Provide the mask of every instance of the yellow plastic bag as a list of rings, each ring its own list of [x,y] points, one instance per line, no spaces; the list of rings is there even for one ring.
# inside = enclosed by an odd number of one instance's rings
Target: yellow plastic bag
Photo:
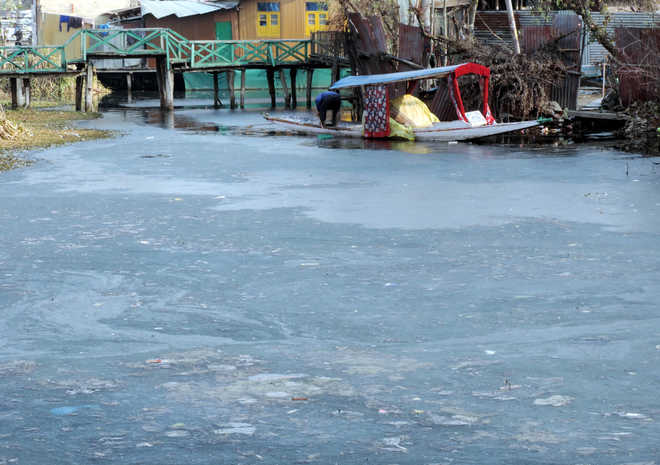
[[[424,102],[409,94],[406,94],[391,100],[390,105],[390,113],[393,119],[402,124],[414,128],[422,128],[431,126],[439,120],[429,109]]]
[[[392,118],[390,118],[390,133],[389,137],[393,138],[406,139],[404,140],[414,141],[415,137],[412,129],[399,123]]]

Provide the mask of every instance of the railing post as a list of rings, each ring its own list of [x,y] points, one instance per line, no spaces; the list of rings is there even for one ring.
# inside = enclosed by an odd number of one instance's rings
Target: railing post
[[[194,68],[195,50],[195,45],[193,41],[191,44],[191,56],[190,58],[191,62],[190,64],[191,68]]]
[[[86,34],[83,30],[80,35],[81,45],[81,55],[82,61],[86,62],[87,60]]]
[[[29,54],[27,49],[23,49],[24,61],[24,70],[26,73],[29,69]]]

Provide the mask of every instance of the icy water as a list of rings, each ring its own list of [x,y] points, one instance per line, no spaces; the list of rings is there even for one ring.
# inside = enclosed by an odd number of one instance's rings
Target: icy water
[[[660,464],[660,178],[654,160],[596,148],[383,143],[282,136],[269,132],[257,112],[179,110],[169,117],[148,109],[110,111],[86,126],[117,130],[121,137],[34,152],[35,166],[0,174],[0,464],[598,464]]]

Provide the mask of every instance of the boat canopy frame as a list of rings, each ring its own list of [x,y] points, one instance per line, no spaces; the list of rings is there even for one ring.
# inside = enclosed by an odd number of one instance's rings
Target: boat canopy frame
[[[362,87],[369,86],[394,84],[395,83],[447,77],[447,82],[451,99],[456,109],[458,119],[469,123],[464,107],[458,83],[458,78],[465,75],[476,75],[480,77],[480,85],[483,97],[483,115],[488,125],[496,123],[488,105],[489,91],[490,69],[485,66],[471,62],[456,65],[400,72],[381,74],[348,76],[336,82],[331,86],[329,90],[338,90],[344,88]]]

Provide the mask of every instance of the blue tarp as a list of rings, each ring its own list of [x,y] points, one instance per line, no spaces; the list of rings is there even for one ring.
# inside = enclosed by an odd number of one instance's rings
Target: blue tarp
[[[463,65],[463,64],[449,66],[401,72],[382,74],[368,75],[350,76],[337,81],[334,85],[330,87],[331,90],[368,85],[392,83],[418,79],[437,77],[444,77]]]

